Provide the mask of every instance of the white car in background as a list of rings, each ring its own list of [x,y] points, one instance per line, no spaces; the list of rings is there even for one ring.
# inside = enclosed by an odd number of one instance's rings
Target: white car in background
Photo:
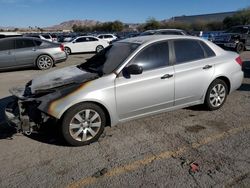
[[[101,34],[97,36],[100,40],[101,39],[108,41],[109,43],[117,39],[117,37],[115,35],[111,34]]]
[[[72,53],[90,52],[96,52],[96,53],[100,52],[100,51],[110,45],[109,44],[107,41],[100,39],[96,37],[90,36],[83,36],[75,38],[68,42],[64,43],[65,51],[68,55]]]

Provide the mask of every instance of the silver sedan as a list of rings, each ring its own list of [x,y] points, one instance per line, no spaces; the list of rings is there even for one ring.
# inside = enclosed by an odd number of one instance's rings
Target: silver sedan
[[[39,69],[43,70],[51,68],[55,64],[66,60],[67,56],[64,50],[64,46],[62,44],[58,44],[30,37],[12,37],[10,38],[0,39],[0,70],[7,70],[15,68],[36,67]]]
[[[155,35],[127,39],[115,43],[106,48],[83,64],[77,66],[67,67],[34,79],[27,84],[25,88],[15,88],[10,91],[17,99],[6,107],[7,120],[11,124],[15,123],[17,129],[29,134],[35,130],[43,123],[50,119],[60,120],[62,133],[65,139],[69,144],[77,146],[89,144],[97,140],[106,126],[112,126],[133,119],[199,104],[203,104],[209,110],[216,110],[222,107],[226,100],[228,94],[240,87],[243,79],[242,62],[238,54],[225,51],[209,41],[194,37],[182,36],[159,36]]]

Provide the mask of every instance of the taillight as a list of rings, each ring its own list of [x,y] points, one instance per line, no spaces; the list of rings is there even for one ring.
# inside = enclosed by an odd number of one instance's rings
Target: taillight
[[[235,59],[237,63],[241,66],[243,65],[243,63],[240,57],[241,56],[238,57]]]
[[[61,51],[64,51],[64,45],[62,44],[60,44],[60,47]]]

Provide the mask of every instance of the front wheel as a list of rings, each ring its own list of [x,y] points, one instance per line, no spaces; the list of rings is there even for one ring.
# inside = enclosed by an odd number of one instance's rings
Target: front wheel
[[[98,140],[101,134],[103,133],[106,122],[106,117],[104,111],[98,105],[91,103],[82,103],[84,104],[79,104],[74,106],[67,111],[63,118],[62,123],[62,132],[63,136],[67,142],[71,145],[76,146],[80,146],[87,145]]]
[[[226,83],[223,80],[217,79],[216,80],[212,82],[208,89],[206,94],[205,101],[204,103],[207,108],[212,111],[212,110],[216,110],[222,107],[226,100],[228,92],[228,87]]]

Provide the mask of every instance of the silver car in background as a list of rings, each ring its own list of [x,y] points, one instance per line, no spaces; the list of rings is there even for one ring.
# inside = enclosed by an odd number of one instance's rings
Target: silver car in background
[[[15,68],[36,67],[41,70],[49,69],[55,64],[66,60],[67,56],[64,50],[64,46],[62,44],[58,44],[34,38],[28,37],[12,37],[10,38],[0,39],[0,70],[6,70]]]
[[[23,88],[15,88],[10,91],[15,97],[14,101],[7,106],[5,112],[9,125],[14,123],[17,129],[29,134],[34,131],[49,119],[60,120],[62,133],[65,139],[69,144],[77,146],[89,144],[97,140],[106,126],[112,126],[133,119],[204,103],[208,110],[216,110],[223,106],[228,94],[240,87],[243,79],[242,62],[238,54],[225,51],[209,41],[195,37],[171,35],[167,36],[154,35],[126,39],[115,43],[106,48],[81,65],[63,68],[32,80]]]

